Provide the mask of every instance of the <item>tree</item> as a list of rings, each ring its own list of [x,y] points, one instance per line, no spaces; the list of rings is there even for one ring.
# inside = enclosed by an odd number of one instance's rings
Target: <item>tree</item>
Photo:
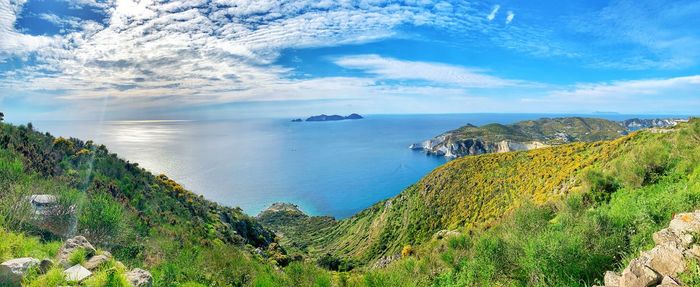
[[[4,120],[4,113],[0,112],[0,122]]]

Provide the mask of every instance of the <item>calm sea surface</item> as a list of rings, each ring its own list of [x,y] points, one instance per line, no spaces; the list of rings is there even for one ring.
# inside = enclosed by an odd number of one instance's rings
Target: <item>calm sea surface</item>
[[[480,125],[493,122],[510,123],[525,119],[535,119],[545,115],[521,114],[452,114],[448,115],[370,115],[362,120],[330,122],[308,122],[294,123],[286,119],[258,119],[210,121],[116,121],[104,122],[70,121],[35,122],[36,130],[48,131],[55,135],[75,137],[103,144],[124,159],[134,162],[156,174],[164,173],[194,192],[225,205],[242,207],[248,214],[254,215],[274,202],[293,202],[310,214],[346,217],[379,201],[395,195],[438,166],[446,162],[443,158],[431,157],[408,149],[409,145],[469,123]],[[625,119],[633,116],[615,115],[595,116],[616,119]]]

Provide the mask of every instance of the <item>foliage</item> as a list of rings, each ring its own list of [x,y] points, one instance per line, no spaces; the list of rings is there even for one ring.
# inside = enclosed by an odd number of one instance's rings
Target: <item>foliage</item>
[[[411,256],[415,254],[415,251],[411,245],[405,245],[402,249],[401,254],[402,258],[405,258]]]

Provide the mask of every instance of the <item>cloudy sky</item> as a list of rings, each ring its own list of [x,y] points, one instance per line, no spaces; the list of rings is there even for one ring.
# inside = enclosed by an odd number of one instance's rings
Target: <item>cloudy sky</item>
[[[13,0],[0,0],[0,109],[11,119],[156,119],[252,117],[261,115],[302,116],[315,113],[416,113],[507,112],[582,113],[596,112],[697,114],[700,109],[700,16],[700,1],[506,1],[482,2],[427,0],[388,1],[380,0],[185,0],[181,1]]]

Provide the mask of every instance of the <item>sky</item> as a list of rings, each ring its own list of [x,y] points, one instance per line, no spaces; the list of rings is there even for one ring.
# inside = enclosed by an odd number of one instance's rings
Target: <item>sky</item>
[[[412,0],[402,1],[366,0],[185,0],[181,1],[83,0],[0,0],[0,108],[9,120],[96,119],[209,119],[264,116],[300,117],[323,113],[331,114],[500,113],[586,113],[603,112],[694,115],[700,111],[700,11],[700,1],[475,1]]]

